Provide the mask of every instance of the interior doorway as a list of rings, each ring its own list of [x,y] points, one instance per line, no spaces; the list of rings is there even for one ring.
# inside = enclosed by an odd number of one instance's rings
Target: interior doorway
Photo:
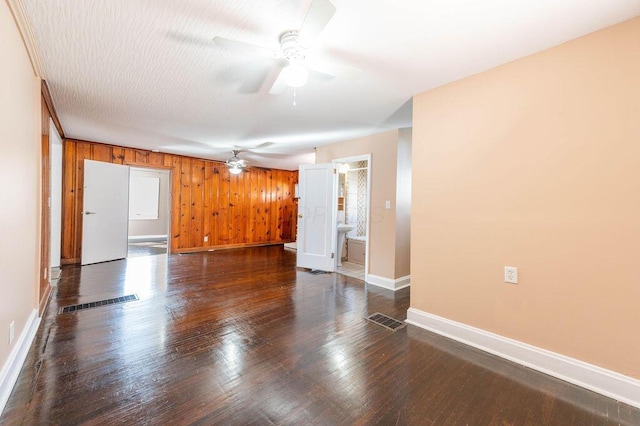
[[[337,171],[336,210],[337,241],[336,272],[345,275],[366,281],[368,276],[370,228],[370,198],[371,176],[370,170],[371,160],[370,154],[332,160]]]
[[[128,248],[127,257],[154,256],[168,253],[168,238],[170,219],[170,171],[162,169],[131,167],[129,181],[129,211],[128,234]]]

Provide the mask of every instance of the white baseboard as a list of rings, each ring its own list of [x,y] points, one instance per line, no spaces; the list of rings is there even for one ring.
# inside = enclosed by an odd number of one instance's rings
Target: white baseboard
[[[396,279],[392,279],[371,274],[368,274],[366,282],[369,284],[377,286],[395,291],[410,286],[410,276],[407,276]]]
[[[0,375],[0,415],[4,410],[5,406],[16,382],[29,350],[37,331],[41,320],[38,316],[38,311],[34,309],[27,320],[26,324],[2,368]]]
[[[410,307],[407,312],[407,323],[417,326],[523,365],[606,396],[635,407],[640,408],[640,380],[572,358],[460,323],[422,311]]]
[[[162,241],[167,239],[167,235],[142,235],[138,236],[128,236],[128,241],[130,242],[143,241]]]

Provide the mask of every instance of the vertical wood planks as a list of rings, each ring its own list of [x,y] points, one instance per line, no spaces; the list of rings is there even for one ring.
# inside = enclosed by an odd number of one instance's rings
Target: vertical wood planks
[[[170,166],[171,168],[171,186],[170,195],[171,199],[170,216],[170,227],[168,244],[170,244],[171,252],[177,251],[180,247],[180,232],[181,202],[180,198],[181,178],[182,174],[180,157],[176,156],[165,156],[165,165]]]
[[[162,166],[164,163],[164,157],[162,153],[153,152],[149,152],[151,153],[148,153],[148,160],[147,164],[151,166]]]
[[[72,166],[76,164],[76,144],[65,142],[63,145],[63,168],[62,172],[63,176],[62,213],[62,237],[61,258],[71,259],[75,258],[76,249],[75,244],[76,215],[77,199],[75,192],[76,188],[75,181],[77,174]]]
[[[272,170],[272,203],[271,226],[272,229],[271,234],[273,241],[282,241],[282,219],[281,215],[282,211],[282,192],[281,194],[282,186],[282,174],[280,170]]]
[[[219,202],[218,213],[219,211],[218,225],[219,229],[218,240],[218,245],[226,245],[230,244],[229,229],[229,203],[230,195],[229,197],[230,174],[226,167],[219,167],[220,184],[219,195]]]
[[[293,198],[293,183],[297,181],[297,171],[256,168],[250,168],[239,175],[230,175],[226,166],[219,162],[84,141],[65,139],[64,144],[63,177],[63,217],[62,258],[65,263],[78,263],[81,253],[84,159],[89,159],[120,164],[168,169],[171,173],[170,206],[171,213],[169,243],[172,252],[176,252],[223,246],[283,242],[295,240],[295,202]]]
[[[212,211],[210,212],[210,216],[212,232],[212,246],[221,245],[219,234],[220,234],[220,219],[219,215],[220,207],[219,205],[220,201],[220,173],[219,169],[225,166],[219,164],[214,166],[212,175],[211,194],[212,199],[211,204]]]
[[[229,244],[237,244],[242,242],[243,233],[241,229],[241,215],[240,204],[242,201],[239,194],[240,194],[239,187],[241,183],[242,175],[229,175],[229,209],[228,214]]]
[[[252,238],[252,232],[253,226],[251,220],[251,208],[252,198],[251,173],[244,173],[243,176],[244,188],[243,186],[244,194],[244,201],[242,214],[243,218],[243,222],[245,239],[244,243],[250,243]]]
[[[204,193],[203,202],[202,227],[203,239],[203,247],[209,247],[212,245],[212,210],[213,212],[212,203],[213,201],[212,196],[213,166],[207,162],[204,162],[203,171],[203,195]],[[205,237],[208,241],[204,241]]]
[[[111,162],[115,164],[123,164],[124,162],[124,148],[118,147],[112,147],[112,158]]]
[[[92,147],[91,159],[97,161],[108,162],[112,162],[112,151],[111,147],[107,145],[97,144],[92,144],[91,149]]]
[[[193,159],[191,170],[191,206],[190,217],[191,223],[189,248],[204,247],[204,234],[203,230],[204,220],[204,175],[205,161],[201,160]]]
[[[80,202],[76,205],[75,212],[75,244],[76,254],[75,258],[80,258],[82,250],[83,209],[84,191],[84,159],[92,159],[91,144],[86,142],[80,142],[77,147],[76,156],[76,162],[75,166],[77,175],[75,182],[75,193]]]
[[[180,220],[179,229],[180,227],[179,248],[190,248],[191,212],[191,159],[187,157],[181,157],[180,160],[181,164],[180,187],[179,193],[180,201],[180,208],[179,212]]]

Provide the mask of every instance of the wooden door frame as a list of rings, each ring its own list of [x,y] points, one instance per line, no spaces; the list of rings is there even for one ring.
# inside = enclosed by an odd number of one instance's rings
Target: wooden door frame
[[[50,161],[49,120],[50,114],[43,95],[42,94],[41,117],[42,125],[41,134],[41,214],[40,239],[40,261],[38,297],[39,303],[39,315],[42,316],[45,309],[51,292],[49,264],[51,235],[50,234]]]
[[[55,110],[48,86],[45,80],[41,80],[41,151],[40,162],[41,184],[41,199],[40,252],[38,297],[39,307],[39,315],[42,316],[48,302],[52,288],[50,284],[50,256],[51,234],[51,216],[50,212],[51,188],[51,179],[50,140],[49,133],[50,119],[52,120],[61,138],[64,138],[64,134]]]

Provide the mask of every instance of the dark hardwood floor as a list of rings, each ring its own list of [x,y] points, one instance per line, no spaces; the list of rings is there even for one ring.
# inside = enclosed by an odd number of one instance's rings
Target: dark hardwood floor
[[[395,333],[362,319],[368,313],[380,312],[404,320],[409,303],[409,289],[392,292],[365,285],[362,281],[336,274],[315,275],[295,268],[295,252],[273,246],[182,255],[140,257],[83,267],[66,267],[16,386],[0,420],[2,424],[44,425],[111,424],[154,425],[211,424],[362,424],[579,425],[640,424],[639,410],[409,325]],[[122,296],[136,292],[140,300],[57,315],[58,307]]]

